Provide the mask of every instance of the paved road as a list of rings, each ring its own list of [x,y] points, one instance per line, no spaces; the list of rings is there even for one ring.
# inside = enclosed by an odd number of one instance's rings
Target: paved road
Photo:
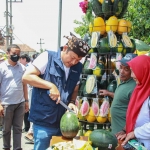
[[[29,143],[24,137],[26,133],[22,133],[22,146],[23,150],[33,150],[33,148],[34,144]],[[2,132],[0,130],[0,150],[2,150],[3,142],[3,141],[1,137]],[[12,143],[12,139],[11,137],[11,141]]]

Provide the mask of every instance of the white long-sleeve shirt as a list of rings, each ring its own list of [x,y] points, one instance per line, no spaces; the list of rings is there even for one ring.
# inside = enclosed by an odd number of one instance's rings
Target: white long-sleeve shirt
[[[147,98],[145,102],[143,104],[140,111],[136,121],[134,132],[135,136],[138,140],[139,142],[144,143],[144,146],[148,149],[146,150],[150,150],[150,110],[148,102],[149,102],[149,98]]]

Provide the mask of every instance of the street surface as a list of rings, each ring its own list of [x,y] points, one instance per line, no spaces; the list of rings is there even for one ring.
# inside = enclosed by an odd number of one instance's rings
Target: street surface
[[[22,146],[23,150],[33,150],[33,148],[34,144],[28,142],[24,137],[26,134],[27,133],[22,133]],[[0,131],[0,150],[2,150],[3,143],[2,136],[2,131]],[[12,142],[12,137],[11,139],[11,144]],[[12,148],[10,149],[12,150]]]

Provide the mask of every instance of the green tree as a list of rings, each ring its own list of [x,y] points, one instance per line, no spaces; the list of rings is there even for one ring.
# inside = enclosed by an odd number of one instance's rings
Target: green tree
[[[124,16],[124,18],[131,21],[132,23],[132,29],[129,35],[133,37],[134,38],[139,39],[143,41],[148,44],[150,44],[150,7],[149,5],[150,1],[148,0],[131,0],[129,1],[128,10]]]

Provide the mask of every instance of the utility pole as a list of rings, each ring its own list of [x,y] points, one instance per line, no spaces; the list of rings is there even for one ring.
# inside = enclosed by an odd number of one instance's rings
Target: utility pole
[[[62,14],[62,0],[59,0],[59,9],[58,22],[58,42],[57,49],[59,49],[61,44],[61,28]]]
[[[12,44],[13,36],[13,32],[12,17],[13,17],[12,14],[12,2],[19,2],[19,3],[23,1],[21,0],[6,0],[6,9],[5,13],[6,19],[6,27],[5,25],[6,29],[6,36],[5,34],[6,40],[6,46],[7,48],[9,44]],[[8,1],[10,4],[10,9],[8,12]],[[10,20],[8,18],[9,16]]]
[[[10,0],[10,23],[9,30],[10,40],[10,44],[12,44],[13,34],[12,20],[12,0]]]
[[[9,28],[8,25],[9,27],[8,18],[9,14],[8,9],[8,0],[6,0],[6,13],[5,11],[6,17],[6,49],[8,47],[9,43]]]
[[[42,49],[42,44],[46,44],[41,42],[43,41],[41,40],[45,40],[40,38],[40,43],[36,43],[39,44],[40,44],[40,52]]]

